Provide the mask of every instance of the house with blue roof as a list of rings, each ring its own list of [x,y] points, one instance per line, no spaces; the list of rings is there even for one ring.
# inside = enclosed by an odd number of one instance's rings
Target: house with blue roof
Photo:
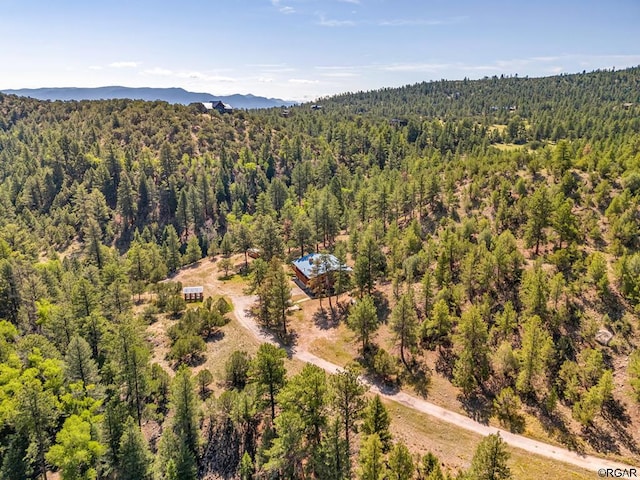
[[[311,287],[310,283],[327,282],[330,286],[333,282],[332,273],[337,272],[345,272],[349,273],[353,270],[345,264],[341,264],[339,260],[334,255],[328,254],[323,254],[313,253],[304,256],[292,262],[292,266],[298,280],[306,287]]]

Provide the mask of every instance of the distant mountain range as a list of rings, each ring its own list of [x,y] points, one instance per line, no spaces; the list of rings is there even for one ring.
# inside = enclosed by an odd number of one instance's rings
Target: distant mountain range
[[[296,102],[273,98],[266,98],[249,94],[245,95],[237,94],[226,96],[217,96],[207,93],[190,92],[180,88],[134,88],[118,86],[109,86],[93,88],[47,88],[2,90],[3,93],[29,97],[41,100],[60,100],[64,101],[77,100],[129,99],[153,101],[158,100],[186,105],[195,102],[209,102],[217,100],[227,103],[234,108],[241,109],[267,108],[292,105]]]

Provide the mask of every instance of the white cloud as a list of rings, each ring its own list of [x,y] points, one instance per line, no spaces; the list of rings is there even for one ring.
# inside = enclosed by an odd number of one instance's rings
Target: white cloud
[[[361,3],[361,1],[359,0],[337,0],[343,3],[348,3],[358,5],[362,4]]]
[[[347,20],[327,19],[324,15],[320,14],[322,15],[318,15],[319,19],[318,21],[318,25],[326,27],[351,27],[356,25],[356,21]]]
[[[103,68],[102,66],[94,65],[87,67],[91,70],[102,70]]]
[[[286,15],[286,14],[290,14],[295,13],[295,9],[293,7],[285,5],[282,5],[281,0],[271,0],[271,4],[276,8],[277,8],[279,12]]]
[[[397,64],[383,65],[381,67],[382,70],[394,72],[430,72],[441,71],[451,67],[451,64],[437,63],[401,63]]]
[[[303,79],[293,78],[288,80],[289,83],[300,84],[316,84],[321,83],[317,80]]]
[[[128,61],[120,61],[116,62],[113,62],[108,65],[109,67],[114,68],[134,68],[138,66],[139,64],[138,62]]]

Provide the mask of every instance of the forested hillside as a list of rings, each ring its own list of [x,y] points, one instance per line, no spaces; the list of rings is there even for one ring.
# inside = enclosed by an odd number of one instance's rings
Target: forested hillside
[[[439,374],[474,414],[523,433],[528,418],[536,418],[555,442],[628,461],[640,460],[640,337],[640,68],[541,78],[489,78],[477,81],[443,81],[330,97],[311,105],[221,115],[190,106],[128,100],[47,102],[0,94],[0,479],[42,478],[58,470],[64,479],[89,478],[327,478],[481,478],[488,449],[504,449],[499,437],[483,442],[468,469],[446,472],[432,454],[417,460],[402,442],[390,438],[388,414],[379,399],[366,399],[358,371],[397,387],[429,390],[432,377]],[[224,379],[193,369],[229,321],[233,306],[221,297],[185,307],[178,283],[163,282],[186,265],[215,258],[227,278],[233,273],[256,294],[255,319],[287,342],[295,342],[295,324],[289,319],[290,291],[284,263],[310,252],[331,252],[354,269],[350,278],[336,277],[334,288],[316,285],[315,295],[327,296],[332,318],[355,331],[354,367],[332,377],[310,364],[286,375],[284,350],[265,344],[253,355],[238,351],[225,360]],[[146,328],[160,318],[170,318],[171,349],[159,364]],[[377,330],[388,332],[392,347],[376,340]],[[247,251],[258,249],[261,259],[248,262]],[[235,253],[243,254],[241,265],[228,260]],[[208,391],[216,381],[225,391]]]

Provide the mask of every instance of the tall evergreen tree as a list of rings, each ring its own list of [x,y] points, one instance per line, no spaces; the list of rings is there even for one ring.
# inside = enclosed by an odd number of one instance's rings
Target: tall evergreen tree
[[[118,479],[123,480],[146,480],[150,479],[151,455],[145,440],[137,425],[132,417],[129,416],[125,424],[119,447]]]
[[[358,476],[358,480],[382,480],[385,475],[385,468],[383,450],[383,445],[378,435],[374,433],[364,438],[360,452]]]
[[[67,349],[67,353],[65,357],[66,369],[66,375],[70,382],[81,381],[84,390],[88,385],[97,384],[99,380],[98,371],[98,367],[95,361],[92,357],[92,351],[90,346],[82,337],[75,335],[68,344]]]
[[[339,414],[339,418],[342,420],[345,437],[345,446],[349,463],[346,469],[350,477],[351,434],[357,431],[357,423],[362,416],[366,404],[364,396],[366,389],[364,385],[359,381],[357,373],[352,367],[331,376],[329,379],[329,396],[332,407]]]
[[[506,480],[512,478],[511,472],[507,464],[510,454],[506,451],[506,446],[499,434],[491,434],[483,439],[478,446],[474,455],[469,472],[472,478],[479,480]]]
[[[406,368],[409,369],[409,365],[406,359],[405,352],[407,348],[411,349],[415,347],[417,343],[417,333],[418,321],[413,296],[409,293],[402,296],[393,310],[391,317],[391,328],[395,335],[400,347],[400,351],[401,359]]]
[[[477,306],[473,306],[463,314],[458,327],[458,333],[456,337],[456,342],[459,346],[460,352],[454,367],[454,383],[463,389],[464,394],[469,395],[474,389],[488,378],[489,372],[488,341],[488,333],[486,325]]]
[[[259,392],[262,396],[267,394],[271,411],[271,417],[272,423],[275,419],[276,396],[285,383],[285,378],[286,370],[284,364],[284,358],[286,358],[286,351],[269,343],[262,343],[259,348],[250,370],[252,381],[258,384]]]
[[[370,400],[365,412],[362,428],[363,433],[369,435],[376,434],[381,442],[382,442],[383,450],[386,451],[390,448],[392,436],[389,429],[391,421],[389,414],[379,395],[377,395],[372,399]]]

